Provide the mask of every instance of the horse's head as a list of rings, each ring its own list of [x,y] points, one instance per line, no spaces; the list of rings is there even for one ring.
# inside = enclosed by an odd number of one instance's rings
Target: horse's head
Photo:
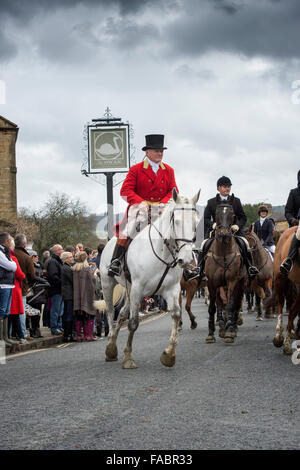
[[[175,241],[177,255],[178,265],[183,268],[187,267],[193,261],[193,254],[192,250],[196,237],[196,231],[197,219],[196,204],[199,198],[200,190],[198,192],[191,200],[178,194],[175,188],[173,188],[172,198],[175,203],[170,213],[171,231],[171,238]]]
[[[231,225],[233,225],[235,216],[232,205],[228,202],[222,202],[217,205],[216,212],[216,236],[221,238],[225,241],[228,237],[232,237]]]

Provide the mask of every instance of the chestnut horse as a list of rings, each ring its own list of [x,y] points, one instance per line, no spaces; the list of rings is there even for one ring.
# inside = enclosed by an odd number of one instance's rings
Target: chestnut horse
[[[220,289],[220,295],[226,295],[226,299],[224,299],[226,319],[226,324],[223,316],[219,320],[219,336],[224,338],[225,343],[233,343],[236,335],[238,317],[241,306],[248,275],[242,257],[231,228],[234,220],[234,214],[232,206],[229,202],[222,202],[217,205],[216,214],[216,224],[215,237],[206,256],[204,271],[205,270],[210,298],[209,313],[209,320],[208,324],[209,330],[206,340],[207,343],[214,343],[215,321],[217,294],[218,289]]]
[[[181,287],[181,291],[186,291],[186,298],[185,309],[189,316],[191,324],[190,323],[190,328],[194,330],[197,326],[197,322],[195,320],[195,315],[192,313],[191,306],[194,296],[197,290],[206,287],[207,284],[205,280],[201,280],[199,276],[195,278],[187,281],[182,277],[180,283]],[[179,302],[181,310],[181,318],[182,316],[182,293],[180,293],[180,297]],[[182,326],[182,317],[180,321],[180,326]]]
[[[252,254],[254,266],[258,267],[259,273],[255,279],[251,281],[251,286],[255,294],[257,314],[257,319],[261,319],[261,300],[263,300],[265,311],[265,318],[274,318],[271,312],[271,302],[267,302],[272,298],[273,270],[273,264],[269,254],[264,248],[256,233],[252,231],[252,227],[244,234],[249,243]]]
[[[274,346],[279,347],[283,346],[283,354],[292,355],[291,340],[293,338],[300,338],[300,256],[299,251],[291,271],[287,276],[283,276],[280,272],[280,265],[287,256],[292,239],[295,233],[298,239],[300,239],[300,226],[287,229],[281,236],[276,247],[274,258],[274,282],[275,296],[278,318],[276,329],[276,333],[273,342]],[[293,292],[293,301],[289,309],[288,320],[285,339],[283,333],[283,307],[285,299],[289,296],[287,294]],[[297,327],[294,331],[294,321],[298,313],[298,318]]]

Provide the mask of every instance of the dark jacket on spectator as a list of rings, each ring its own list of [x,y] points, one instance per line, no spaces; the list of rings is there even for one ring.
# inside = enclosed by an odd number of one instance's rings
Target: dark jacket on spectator
[[[47,265],[47,278],[50,284],[49,292],[49,296],[51,297],[55,295],[60,294],[61,296],[61,283],[62,269],[63,263],[59,256],[55,254],[53,254],[50,260]]]
[[[22,284],[22,296],[26,296],[27,293],[29,288],[29,285],[32,284],[35,276],[34,264],[33,259],[29,255],[25,248],[19,247],[15,247],[15,250],[14,250],[16,258],[17,258],[20,265],[21,269],[25,275],[26,276]]]
[[[61,291],[62,297],[64,301],[69,300],[73,300],[73,271],[70,265],[66,264],[68,263],[63,263],[62,269],[61,284]]]

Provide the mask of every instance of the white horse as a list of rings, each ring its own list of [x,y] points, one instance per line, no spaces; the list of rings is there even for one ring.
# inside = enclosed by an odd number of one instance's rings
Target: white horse
[[[155,294],[162,295],[167,302],[173,320],[172,331],[168,346],[163,352],[160,359],[165,366],[172,367],[175,363],[175,349],[178,339],[178,325],[180,318],[179,296],[180,292],[180,280],[182,276],[182,269],[189,265],[193,258],[192,250],[195,234],[197,220],[195,207],[199,197],[200,191],[191,200],[179,195],[174,187],[171,199],[165,207],[163,212],[156,220],[145,227],[132,241],[127,251],[126,263],[131,276],[131,282],[125,279],[124,272],[119,276],[109,277],[107,273],[107,268],[110,262],[116,241],[115,237],[108,242],[101,256],[100,269],[103,294],[106,303],[110,330],[106,350],[106,361],[114,361],[118,359],[117,338],[123,320],[127,318],[130,309],[130,315],[128,326],[129,334],[124,353],[124,359],[122,365],[123,369],[133,369],[137,367],[132,357],[132,343],[134,334],[139,324],[139,308],[140,302],[143,297]],[[120,313],[116,322],[113,321],[114,312],[112,300],[113,288],[118,283],[126,287],[127,293],[125,304]]]

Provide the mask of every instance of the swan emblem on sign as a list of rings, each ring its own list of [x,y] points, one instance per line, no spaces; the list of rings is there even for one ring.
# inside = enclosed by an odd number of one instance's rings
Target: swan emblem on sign
[[[118,141],[122,141],[121,140],[120,136],[114,134],[113,139],[113,145],[110,143],[102,143],[99,148],[96,148],[95,152],[98,157],[102,159],[106,157],[115,157],[119,156],[122,150],[122,145],[120,149],[119,145]]]

